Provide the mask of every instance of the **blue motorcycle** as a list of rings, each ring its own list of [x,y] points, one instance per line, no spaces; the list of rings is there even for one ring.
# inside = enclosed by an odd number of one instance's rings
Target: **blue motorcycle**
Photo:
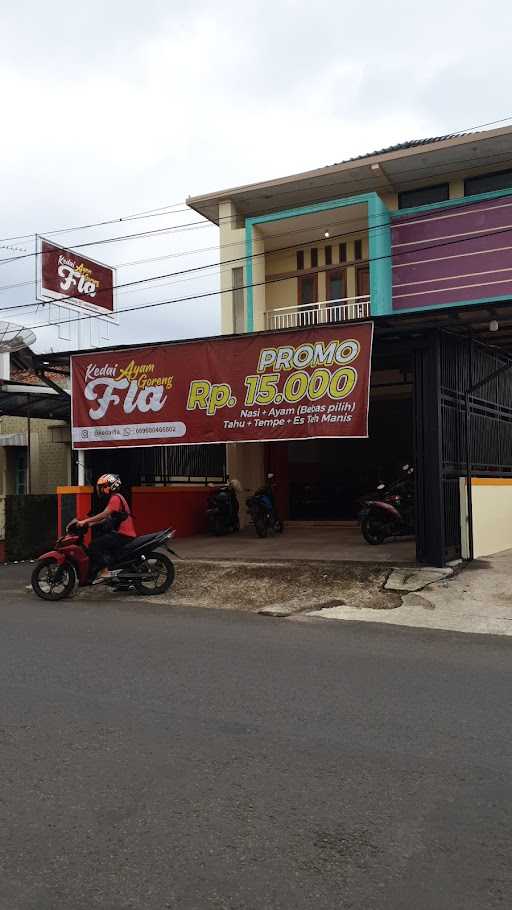
[[[247,508],[253,522],[257,535],[262,538],[267,537],[269,533],[282,533],[284,528],[281,520],[278,515],[275,501],[273,479],[273,475],[269,475],[266,484],[257,490],[253,496],[247,499]]]

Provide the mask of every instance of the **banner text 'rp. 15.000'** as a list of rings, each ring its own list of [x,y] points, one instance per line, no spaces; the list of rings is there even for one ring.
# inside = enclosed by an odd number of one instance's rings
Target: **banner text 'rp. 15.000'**
[[[368,433],[368,401],[373,324],[366,323],[341,326],[320,327],[271,335],[223,338],[78,355],[72,357],[72,436],[74,448],[109,448],[133,446],[299,439],[319,437],[366,437]]]

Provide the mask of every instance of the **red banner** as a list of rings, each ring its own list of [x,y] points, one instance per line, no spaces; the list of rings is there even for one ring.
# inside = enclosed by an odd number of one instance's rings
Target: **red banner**
[[[115,296],[115,269],[84,256],[80,253],[65,249],[39,237],[37,256],[38,271],[37,276],[37,297],[41,300],[57,300],[66,301],[69,305],[78,304],[102,312],[113,313]]]
[[[299,439],[321,437],[367,437],[369,386],[373,323],[366,323],[233,338],[218,338],[72,356],[72,447],[85,449],[130,446]]]

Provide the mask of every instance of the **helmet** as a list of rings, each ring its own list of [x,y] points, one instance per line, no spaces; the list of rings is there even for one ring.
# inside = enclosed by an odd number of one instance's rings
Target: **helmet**
[[[99,495],[104,494],[110,495],[112,493],[118,490],[121,486],[121,479],[118,474],[108,473],[100,476],[97,481],[96,484],[97,491]]]

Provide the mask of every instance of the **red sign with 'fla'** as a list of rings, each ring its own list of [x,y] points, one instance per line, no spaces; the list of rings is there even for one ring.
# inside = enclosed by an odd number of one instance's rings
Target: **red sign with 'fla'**
[[[113,313],[115,308],[115,269],[84,256],[77,252],[60,247],[42,238],[38,238],[37,262],[38,266],[37,283],[37,297],[41,300],[65,301],[70,305],[78,305],[109,314]]]
[[[287,440],[320,437],[366,437],[368,433],[368,402],[373,323],[320,327],[271,335],[251,335],[235,338],[220,338],[72,356],[72,436],[74,448],[84,449],[151,445]]]

